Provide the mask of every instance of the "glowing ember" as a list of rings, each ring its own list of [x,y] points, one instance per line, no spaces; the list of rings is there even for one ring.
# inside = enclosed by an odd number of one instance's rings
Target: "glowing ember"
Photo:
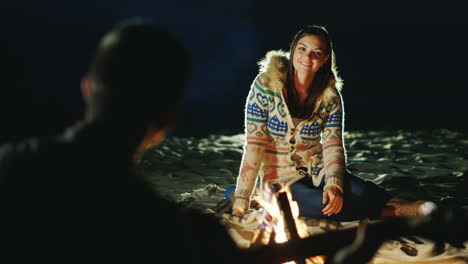
[[[275,231],[276,229],[275,242],[278,243],[283,243],[287,241],[286,234],[284,230],[284,223],[283,219],[279,219],[277,225],[276,223]]]
[[[311,264],[325,264],[326,257],[324,255],[321,255],[312,257],[306,259],[306,263]]]

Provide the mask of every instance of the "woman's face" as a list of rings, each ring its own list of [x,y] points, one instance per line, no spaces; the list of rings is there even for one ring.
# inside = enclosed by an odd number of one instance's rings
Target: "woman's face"
[[[294,51],[293,58],[293,65],[295,69],[298,74],[308,74],[317,72],[320,68],[329,58],[329,54],[326,54],[326,43],[322,39],[322,38],[316,35],[307,35],[298,40],[297,44]]]

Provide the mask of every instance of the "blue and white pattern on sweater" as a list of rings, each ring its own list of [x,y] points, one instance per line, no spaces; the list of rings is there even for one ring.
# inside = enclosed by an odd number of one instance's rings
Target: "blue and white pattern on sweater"
[[[342,118],[342,112],[338,110],[334,113],[330,115],[326,126],[328,127],[335,126],[341,126]]]
[[[320,136],[321,130],[319,123],[316,121],[315,121],[311,124],[305,124],[302,128],[299,135],[305,139],[309,139],[303,137],[310,137],[311,139],[315,139]]]
[[[247,107],[247,115],[248,115],[254,118],[262,119],[266,119],[268,116],[268,111],[261,108],[259,106],[255,101],[253,104],[248,104]]]
[[[270,116],[268,120],[268,126],[267,124],[270,133],[274,135],[280,136],[284,136],[286,133],[288,129],[288,126],[286,122],[282,121],[281,122],[275,114],[274,116]]]

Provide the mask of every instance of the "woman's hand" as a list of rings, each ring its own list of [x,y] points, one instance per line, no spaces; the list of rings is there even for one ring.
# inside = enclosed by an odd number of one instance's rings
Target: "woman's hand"
[[[245,210],[238,208],[232,210],[232,215],[241,216],[243,216],[245,212]]]
[[[322,211],[324,215],[331,216],[332,214],[336,214],[340,212],[342,208],[343,204],[343,200],[342,191],[336,186],[331,185],[333,186],[329,186],[324,189],[322,202],[323,204],[327,204],[323,210]]]
[[[233,194],[235,192],[232,192],[231,201],[233,201],[232,208],[232,213],[230,214],[238,216],[242,216],[245,214],[246,208],[245,208],[246,206],[242,203],[240,202],[244,199],[238,198],[236,199]]]

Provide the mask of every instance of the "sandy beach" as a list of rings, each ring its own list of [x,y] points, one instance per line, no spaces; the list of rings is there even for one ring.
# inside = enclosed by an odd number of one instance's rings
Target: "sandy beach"
[[[387,131],[345,132],[344,136],[349,170],[363,178],[370,179],[383,186],[393,194],[408,194],[420,199],[426,199],[436,202],[453,199],[456,195],[456,187],[463,175],[468,172],[468,136],[462,132],[441,129],[430,131]],[[213,134],[206,137],[197,138],[185,137],[169,137],[159,146],[148,151],[140,164],[146,177],[153,183],[158,192],[171,199],[180,199],[180,194],[212,184],[224,188],[235,183],[243,151],[244,134],[225,135]],[[468,196],[462,201],[463,205],[468,206]]]
[[[426,199],[434,202],[440,207],[452,205],[468,208],[468,200],[466,184],[462,184],[464,175],[468,173],[468,137],[466,132],[443,129],[426,131],[420,130],[370,131],[351,131],[344,134],[349,171],[361,177],[372,180],[386,188],[391,194],[404,196],[413,199]],[[144,176],[153,184],[155,189],[166,198],[180,202],[185,201],[185,205],[205,211],[212,209],[224,199],[224,190],[235,183],[243,151],[244,135],[240,134],[214,134],[204,137],[169,137],[159,146],[148,151],[143,158],[140,165]],[[445,253],[439,254],[436,258],[412,257],[405,255],[393,242],[385,244],[379,252],[383,259],[393,259],[397,261],[440,261],[453,256],[464,256],[464,261],[468,261],[468,249],[461,250],[453,249],[448,244]]]

